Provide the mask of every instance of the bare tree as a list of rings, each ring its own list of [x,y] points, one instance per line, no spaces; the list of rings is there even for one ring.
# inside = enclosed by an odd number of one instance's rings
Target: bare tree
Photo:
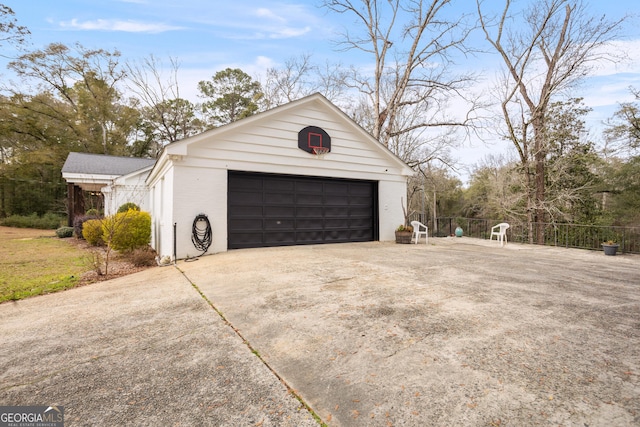
[[[270,109],[303,97],[315,92],[315,84],[309,81],[310,75],[316,67],[311,63],[311,54],[302,54],[302,55],[288,59],[281,68],[272,67],[267,70],[266,77],[263,87],[264,98],[263,103],[265,109]]]
[[[173,99],[180,98],[178,82],[178,75],[179,65],[177,59],[173,58],[169,58],[168,74],[163,72],[164,64],[159,59],[152,55],[139,62],[130,62],[126,64],[127,74],[128,79],[127,84],[128,89],[136,95],[143,105],[151,107],[162,104],[167,101]]]
[[[346,87],[345,83],[348,72],[339,63],[333,64],[327,62],[322,67],[313,63],[311,54],[303,54],[289,59],[280,67],[273,67],[267,70],[265,81],[263,85],[263,95],[262,103],[264,109],[269,109],[318,92],[322,94],[331,101],[337,104],[344,104],[344,94]]]
[[[533,242],[534,231],[533,223],[539,224],[535,232],[538,243],[542,243],[545,217],[545,166],[548,150],[547,123],[550,104],[589,73],[592,67],[602,60],[616,60],[611,49],[606,49],[607,44],[615,38],[624,19],[613,21],[588,16],[584,5],[581,1],[561,0],[547,0],[532,2],[529,7],[520,14],[514,14],[512,1],[506,0],[501,14],[493,18],[483,8],[483,1],[476,0],[479,20],[486,39],[492,48],[501,57],[505,70],[501,80],[500,105],[506,129],[505,137],[512,142],[517,151],[527,194],[527,218],[529,226],[529,239]]]
[[[353,31],[345,30],[338,44],[344,50],[358,50],[372,56],[375,62],[373,72],[369,74],[353,68],[349,81],[351,88],[360,91],[371,110],[370,131],[380,142],[391,149],[405,143],[408,138],[421,144],[434,138],[433,133],[415,132],[427,129],[469,126],[473,121],[469,112],[475,107],[475,101],[468,96],[466,91],[474,79],[472,75],[452,72],[455,56],[470,53],[464,43],[472,27],[466,22],[468,15],[458,15],[456,19],[448,17],[451,0],[389,0],[385,1],[367,0],[324,0],[324,6],[329,10],[354,17],[356,24]],[[447,116],[447,107],[454,98],[465,104],[467,112],[460,117]],[[418,159],[419,164],[429,159]]]
[[[317,91],[324,95],[328,99],[345,110],[348,110],[351,106],[351,98],[347,94],[348,88],[346,84],[349,74],[349,70],[340,63],[331,63],[328,61],[322,65],[317,67],[317,81],[316,85]]]
[[[135,143],[139,155],[146,154],[156,158],[165,145],[196,134],[204,130],[204,124],[196,115],[197,107],[189,101],[180,97],[178,81],[179,62],[174,58],[170,58],[167,72],[163,63],[151,54],[140,63],[127,63],[128,79],[128,87],[135,94],[142,105],[141,111],[144,123],[141,130],[142,134]]]

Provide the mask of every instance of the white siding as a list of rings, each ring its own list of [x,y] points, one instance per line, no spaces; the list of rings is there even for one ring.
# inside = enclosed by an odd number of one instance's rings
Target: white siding
[[[379,241],[390,241],[395,239],[395,231],[398,226],[404,223],[404,218],[403,203],[406,203],[406,183],[386,181],[380,181],[378,190],[379,192]]]
[[[195,247],[191,240],[193,222],[197,215],[206,214],[212,227],[213,242],[207,253],[214,253],[226,251],[227,247],[227,171],[223,169],[218,169],[190,167],[187,160],[176,164],[175,171],[176,177],[175,184],[176,188],[181,190],[174,192],[174,221],[177,225],[177,250],[178,258],[194,257],[201,254]]]
[[[250,126],[236,128],[227,132],[221,132],[190,144],[187,148],[187,154],[193,165],[201,167],[209,167],[258,172],[377,180],[382,179],[403,180],[401,165],[392,163],[382,146],[377,147],[369,140],[364,140],[360,132],[356,133],[354,126],[346,123],[343,117],[316,109],[311,105],[306,105],[290,114],[274,115],[256,121]],[[321,159],[298,148],[297,144],[298,132],[308,125],[322,127],[331,137],[331,152]]]
[[[152,218],[152,246],[157,252],[160,257],[168,256],[173,257],[173,208],[174,186],[174,168],[170,167],[165,172],[160,179],[153,184],[152,189],[153,207],[151,212]]]
[[[157,250],[163,255],[171,255],[173,250],[173,223],[177,223],[177,258],[200,255],[191,242],[192,224],[198,214],[206,214],[212,226],[213,242],[208,253],[227,251],[227,187],[228,171],[238,171],[369,180],[378,181],[379,223],[379,240],[393,240],[395,228],[404,221],[402,204],[406,197],[406,178],[412,173],[410,169],[323,98],[314,95],[303,102],[292,103],[295,108],[282,107],[190,138],[168,146],[153,172],[149,184],[153,186],[153,217]],[[325,130],[331,137],[331,152],[321,159],[298,148],[298,132],[308,126],[316,126]],[[161,185],[162,176],[165,182]]]

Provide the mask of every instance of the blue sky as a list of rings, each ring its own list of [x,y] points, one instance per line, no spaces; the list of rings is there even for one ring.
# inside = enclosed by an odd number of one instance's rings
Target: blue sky
[[[253,0],[222,1],[200,0],[20,0],[2,2],[14,10],[19,23],[28,27],[32,34],[30,41],[32,48],[41,48],[52,42],[71,44],[78,42],[86,47],[120,51],[125,60],[138,60],[151,54],[163,60],[171,56],[177,58],[180,64],[180,89],[183,96],[196,101],[197,81],[209,79],[218,71],[227,67],[240,68],[253,76],[259,76],[269,67],[276,67],[293,56],[311,52],[314,62],[323,63],[327,60],[360,67],[369,66],[369,58],[350,52],[337,51],[333,42],[340,31],[353,25],[353,21],[318,8],[319,0],[291,0],[275,1]],[[617,46],[629,54],[631,60],[617,65],[605,64],[572,95],[585,97],[585,103],[594,109],[587,123],[596,129],[602,120],[610,116],[619,102],[630,101],[629,85],[640,88],[640,19],[634,15],[625,27],[625,36]],[[639,14],[640,10],[637,0],[587,0],[591,12],[616,19],[626,14]],[[494,77],[495,64],[489,56],[471,58],[460,67],[485,70],[486,83]],[[477,141],[462,150],[465,163],[471,163],[489,150]],[[470,14],[475,4],[474,0],[458,0],[450,10],[451,14],[460,14],[466,6]],[[501,0],[486,0],[486,6],[500,8]],[[4,74],[4,59],[0,64]]]

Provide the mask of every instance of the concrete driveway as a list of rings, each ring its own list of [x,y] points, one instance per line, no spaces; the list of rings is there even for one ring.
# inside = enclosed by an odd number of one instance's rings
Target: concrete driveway
[[[263,363],[253,355],[242,341],[209,306],[178,270],[170,266],[145,271],[134,275],[58,293],[0,305],[0,405],[64,405],[66,426],[318,426],[312,417]]]
[[[615,426],[640,425],[640,256],[607,257],[598,252],[509,244],[503,249],[486,241],[464,238],[430,239],[430,245],[397,245],[389,243],[345,244],[232,251],[153,270],[109,282],[0,306],[0,367],[0,404],[63,404],[69,425],[315,425],[315,421],[279,380],[292,389],[330,426],[373,426],[474,425],[483,426],[564,425]],[[225,317],[229,325],[206,303],[205,298]]]

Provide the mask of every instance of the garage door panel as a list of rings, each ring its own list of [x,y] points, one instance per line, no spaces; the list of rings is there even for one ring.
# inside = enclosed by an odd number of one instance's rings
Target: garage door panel
[[[351,241],[349,238],[349,236],[342,232],[338,230],[326,230],[324,238],[325,242],[330,242],[334,243],[343,242],[347,242]]]
[[[315,206],[311,207],[303,206],[304,207],[298,206],[296,209],[296,218],[322,218],[324,215],[324,211],[321,207]]]
[[[368,218],[350,218],[349,222],[350,226],[350,228],[356,228],[360,229],[365,228],[371,228],[368,226],[370,226]]]
[[[298,193],[296,199],[296,203],[300,205],[306,205],[323,206],[323,199],[321,194],[305,193],[302,194]]]
[[[236,249],[242,248],[263,247],[263,241],[262,234],[252,233],[234,233],[229,235],[229,240],[234,242],[234,245]]]
[[[293,230],[295,225],[295,220],[264,220],[264,227],[265,231],[276,230]]]
[[[325,184],[324,188],[324,192],[328,194],[336,193],[341,194],[348,194],[350,186],[351,185],[347,182],[329,182]]]
[[[334,219],[325,219],[324,222],[324,228],[327,229],[348,229],[350,225],[350,221],[348,219],[344,218],[338,218]]]
[[[240,248],[361,241],[370,241],[377,239],[377,183],[370,181],[359,181],[329,178],[277,175],[237,172],[229,171],[228,216],[228,249]]]
[[[230,192],[234,192],[246,190],[247,191],[253,191],[257,190],[262,189],[263,185],[263,181],[258,177],[246,175],[247,176],[237,177],[233,182],[229,181],[228,183]]]
[[[282,219],[293,218],[295,217],[295,206],[265,206],[263,209],[265,218],[280,218]]]
[[[317,218],[312,218],[300,219],[298,218],[295,223],[297,230],[315,230],[323,228],[323,218],[319,217]]]
[[[239,192],[233,193],[231,202],[236,205],[243,206],[241,205],[249,206],[256,205],[261,206],[263,201],[263,193],[254,191],[250,192],[246,191]]]
[[[235,218],[263,218],[262,206],[252,205],[236,205],[235,209],[236,213]]]
[[[296,233],[298,238],[296,244],[312,244],[317,242],[319,243],[323,243],[323,238],[324,232],[320,230],[314,230],[310,231],[300,231]]]
[[[295,187],[297,193],[302,194],[322,194],[324,191],[324,187],[322,181],[318,180],[297,180]]]
[[[370,217],[369,210],[367,207],[353,207],[350,211],[350,217],[353,217],[366,218]]]
[[[265,238],[264,243],[265,246],[279,246],[292,245],[296,243],[296,233],[292,231],[287,232],[283,231],[281,232],[268,232],[264,234]]]
[[[350,197],[346,195],[338,195],[328,194],[330,195],[325,195],[324,200],[325,207],[326,206],[338,206],[345,207],[349,205],[350,203]]]
[[[343,206],[325,206],[324,211],[324,217],[332,218],[333,217],[341,217],[348,216],[349,212],[347,208]]]
[[[354,183],[349,186],[349,194],[356,195],[371,196],[372,194],[372,187],[366,183]]]
[[[369,241],[373,240],[373,233],[369,230],[350,230],[349,233],[349,240],[352,241],[356,242]]]
[[[271,205],[291,205],[295,203],[295,195],[292,193],[276,193],[266,192],[264,196],[265,203]]]
[[[352,196],[353,197],[349,197],[349,205],[352,206],[366,206],[370,207],[370,200],[368,197],[364,197]]]
[[[270,180],[263,180],[263,188],[268,192],[277,192],[292,193],[295,188],[295,182],[287,179],[272,179]]]
[[[237,230],[238,232],[255,231],[261,231],[264,227],[262,219],[233,219],[230,223],[234,230]]]

